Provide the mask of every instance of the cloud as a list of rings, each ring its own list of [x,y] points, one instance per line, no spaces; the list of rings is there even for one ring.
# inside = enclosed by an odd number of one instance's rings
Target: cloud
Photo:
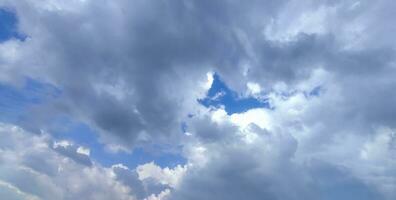
[[[54,142],[52,148],[59,153],[64,155],[64,156],[68,157],[81,164],[89,166],[92,166],[92,163],[89,157],[89,149],[87,149],[83,147],[74,145],[67,141],[62,141],[60,142]]]
[[[158,177],[153,178],[152,181],[146,179],[157,174],[150,175],[151,171],[143,170],[145,177],[139,177],[140,170],[136,171],[136,169],[131,170],[121,165],[115,165],[111,168],[107,168],[90,160],[89,156],[85,151],[78,153],[80,147],[67,141],[53,142],[50,135],[43,135],[39,136],[25,131],[19,127],[8,124],[0,123],[0,134],[2,139],[0,145],[0,192],[3,198],[10,199],[104,199],[142,199],[152,197],[165,195],[167,188],[173,188],[184,168],[179,166],[174,169],[167,168],[163,169],[151,163],[137,167],[143,169],[150,166],[162,173],[164,178]]]
[[[136,169],[140,180],[149,179],[151,178],[164,185],[168,185],[173,188],[177,187],[181,179],[184,175],[187,169],[186,166],[183,166],[179,165],[172,169],[168,168],[169,167],[163,168],[163,169],[155,164],[155,163],[151,162],[143,165],[138,166],[137,169]]]
[[[314,72],[305,80],[293,85],[284,84],[274,87],[271,92],[264,94],[270,104],[269,108],[255,108],[242,113],[227,115],[223,109],[212,110],[197,113],[187,125],[190,137],[196,136],[190,139],[185,151],[191,167],[181,183],[181,187],[172,194],[172,199],[239,199],[243,198],[254,199],[318,199],[392,199],[395,195],[395,163],[392,154],[395,148],[393,140],[394,130],[392,123],[379,123],[383,126],[378,126],[378,122],[355,110],[351,111],[352,105],[343,105],[346,96],[343,92],[344,87],[341,83],[336,81],[338,77],[328,71],[321,69]],[[320,85],[320,92],[316,95],[309,95],[316,85]],[[352,112],[364,118],[357,118],[349,117]],[[201,122],[198,128],[194,128],[197,121]],[[211,139],[214,135],[218,136],[215,140]],[[197,159],[197,150],[201,155]],[[218,126],[208,126],[214,123]],[[234,129],[224,129],[230,126]],[[355,100],[355,105],[360,103]]]
[[[189,16],[185,22],[173,21],[176,15],[189,15],[181,10],[177,13],[172,12],[185,6],[182,2],[172,3],[137,2],[133,7],[127,0],[118,4],[108,2],[104,4],[92,1],[80,2],[76,1],[66,4],[48,1],[42,4],[26,1],[5,3],[7,6],[14,7],[21,22],[21,29],[30,37],[18,49],[14,59],[4,58],[7,65],[18,66],[31,66],[28,70],[13,74],[8,76],[27,76],[50,82],[62,90],[62,98],[43,108],[38,108],[36,112],[46,109],[46,115],[68,114],[85,122],[98,130],[106,143],[120,143],[125,146],[136,143],[164,139],[175,135],[183,116],[188,115],[188,110],[205,90],[203,86],[194,84],[198,81],[206,82],[207,65],[206,58],[214,56],[209,52],[222,53],[219,49],[209,50],[208,46],[215,38],[205,37],[211,33],[204,32],[204,28],[192,28],[191,22],[199,21],[199,16]],[[42,120],[36,119],[39,128],[44,128],[49,117],[44,115]],[[167,23],[157,23],[155,19],[164,15],[169,16],[164,19]],[[185,25],[180,30],[191,31],[188,35],[176,30],[181,23]],[[139,22],[140,17],[146,18],[148,23]],[[135,8],[133,12],[125,11],[126,7]],[[64,34],[70,30],[76,30],[72,35]],[[220,37],[219,33],[213,33],[213,37]],[[96,14],[100,9],[103,15]],[[69,14],[75,15],[70,19]],[[156,10],[162,10],[159,14]],[[38,25],[33,27],[29,24]]]
[[[328,136],[326,132],[308,131],[310,127],[300,127],[308,125],[293,121],[304,115],[307,109],[301,108],[301,103],[309,108],[310,97],[303,97],[302,102],[297,102],[291,97],[288,99],[277,102],[278,110],[262,109],[251,110],[245,113],[226,116],[222,119],[234,124],[237,128],[225,132],[223,128],[213,127],[204,130],[213,134],[222,134],[224,138],[233,138],[208,142],[199,138],[191,141],[187,148],[194,146],[205,149],[199,153],[206,159],[202,160],[196,158],[194,151],[186,151],[190,167],[180,183],[180,187],[173,192],[170,199],[240,199],[244,198],[253,199],[319,199],[392,199],[396,185],[392,183],[395,179],[394,174],[395,163],[389,153],[393,152],[394,147],[391,143],[393,131],[388,129],[378,138],[372,139],[363,135],[355,134],[345,135],[343,140],[336,135]],[[372,153],[377,152],[381,155],[372,156],[372,161],[366,160],[366,152],[369,148]],[[192,130],[192,135],[197,134],[200,130]],[[316,138],[314,144],[310,143],[311,137]],[[211,111],[209,115],[215,115],[217,111]],[[249,115],[263,116],[267,117],[249,117]],[[376,168],[380,162],[383,169]],[[219,126],[228,126],[223,121]],[[386,144],[379,144],[381,140]],[[387,182],[382,179],[388,177]],[[267,119],[266,123],[260,122]],[[286,117],[294,114],[294,117]],[[378,162],[378,158],[384,159]],[[287,106],[286,110],[281,107]],[[301,109],[299,113],[295,111]],[[355,156],[360,154],[365,156]]]
[[[394,157],[396,120],[395,66],[394,13],[396,3],[388,1],[351,0],[343,1],[286,0],[278,1],[196,1],[110,1],[76,0],[15,1],[3,0],[0,4],[15,11],[18,21],[18,31],[28,36],[24,41],[12,39],[0,43],[0,81],[6,85],[16,85],[26,77],[50,84],[60,90],[59,98],[34,106],[16,123],[31,132],[49,131],[53,119],[64,115],[86,124],[100,135],[100,143],[130,151],[135,148],[159,144],[182,148],[188,165],[173,169],[160,167],[150,163],[131,170],[121,165],[105,168],[92,161],[87,150],[75,144],[48,146],[52,135],[40,134],[27,137],[18,136],[19,129],[4,128],[16,134],[0,141],[4,151],[1,164],[2,192],[56,199],[67,199],[87,195],[93,186],[104,192],[87,198],[115,198],[229,199],[395,199],[396,175]],[[214,81],[214,74],[220,77],[226,86],[236,94],[236,99],[248,96],[254,99],[268,99],[268,108],[254,108],[242,113],[227,114],[225,107],[205,108],[197,101],[206,97]],[[21,177],[27,177],[38,185],[35,189],[23,183]],[[65,185],[72,192],[63,193],[59,185]],[[77,182],[77,177],[84,177],[87,184]],[[223,93],[218,93],[213,100],[220,100]],[[23,150],[27,145],[31,151]]]
[[[74,154],[68,154],[64,155],[51,148],[48,136],[37,136],[31,133],[26,132],[20,128],[15,126],[5,124],[1,124],[2,143],[1,148],[2,153],[1,162],[0,179],[4,182],[3,186],[8,186],[5,188],[14,188],[14,192],[37,197],[37,199],[74,199],[78,198],[91,199],[106,199],[110,198],[125,199],[135,199],[128,193],[129,189],[116,181],[112,178],[110,170],[97,165],[87,166],[78,164],[80,161],[73,158]]]

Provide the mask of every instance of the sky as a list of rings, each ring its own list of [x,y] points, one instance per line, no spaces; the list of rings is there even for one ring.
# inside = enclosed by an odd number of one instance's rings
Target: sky
[[[0,0],[0,197],[9,200],[72,200],[76,199],[99,200],[242,200],[319,200],[396,200],[396,43],[394,39],[396,2],[385,0],[255,0],[251,1],[173,0]]]

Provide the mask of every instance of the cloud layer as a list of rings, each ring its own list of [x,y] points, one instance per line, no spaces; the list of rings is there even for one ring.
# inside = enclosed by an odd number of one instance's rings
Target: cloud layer
[[[55,0],[34,1],[24,0],[0,0],[0,6],[17,15],[16,33],[27,37],[22,39],[14,37],[0,43],[0,84],[18,88],[28,79],[52,85],[59,93],[47,101],[31,105],[16,121],[1,124],[0,193],[15,199],[201,199],[394,199],[396,195],[396,120],[396,91],[395,41],[392,34],[396,28],[393,21],[396,3],[384,0],[374,1],[365,0],[329,1],[324,0],[238,1],[135,0],[131,1]],[[72,141],[58,141],[53,134],[60,127],[52,125],[62,116],[86,124],[98,133],[100,142],[113,152],[160,146],[159,151],[175,151],[186,158],[187,164],[162,169],[153,162],[131,169],[121,164],[106,168],[90,158],[90,150]],[[227,113],[226,103],[219,101],[214,105],[201,105],[199,99],[216,98],[209,95],[215,73],[232,92],[233,103],[249,97],[265,104],[265,108],[252,108],[242,113]]]

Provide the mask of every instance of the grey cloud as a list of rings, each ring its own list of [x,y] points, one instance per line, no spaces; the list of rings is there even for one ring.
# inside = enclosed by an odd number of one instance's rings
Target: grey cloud
[[[63,91],[62,99],[53,106],[51,113],[65,113],[76,116],[105,133],[105,139],[128,146],[143,138],[160,140],[175,136],[181,121],[181,116],[186,116],[197,97],[194,92],[198,90],[196,82],[205,79],[206,72],[219,66],[234,70],[234,66],[245,54],[234,32],[237,26],[249,26],[245,22],[256,15],[263,19],[267,19],[284,3],[276,1],[254,1],[255,6],[248,6],[241,2],[225,1],[221,2],[203,1],[195,2],[179,1],[173,2],[139,1],[102,2],[88,1],[84,3],[72,2],[61,10],[53,9],[50,4],[42,5],[27,1],[13,2],[6,1],[5,5],[14,6],[21,21],[21,29],[32,38],[24,44],[24,51],[34,56],[31,64],[34,72],[25,72],[27,76],[42,78],[55,84]],[[109,91],[98,93],[95,89],[98,85],[117,86],[124,83],[123,88],[119,88],[126,97],[121,99],[108,95]],[[48,119],[44,116],[42,121],[34,124],[45,124]],[[258,8],[266,9],[263,13]]]
[[[118,180],[124,184],[132,188],[131,193],[139,199],[143,199],[151,195],[152,194],[158,194],[165,190],[166,189],[170,189],[170,187],[166,185],[160,183],[154,180],[150,179],[140,180],[138,175],[136,171],[123,168],[115,166],[116,167],[113,167],[114,172],[116,175]]]
[[[393,11],[396,4],[389,1],[278,1],[204,1],[199,2],[183,1],[95,1],[43,4],[30,1],[3,1],[5,5],[15,8],[20,19],[20,29],[31,37],[24,42],[9,41],[5,49],[16,48],[15,57],[1,57],[1,70],[10,77],[27,76],[52,83],[62,90],[62,97],[48,105],[35,108],[26,122],[26,127],[45,128],[54,115],[67,114],[88,124],[100,132],[102,141],[131,148],[136,144],[150,142],[180,144],[180,125],[187,114],[200,109],[196,99],[205,92],[197,82],[206,80],[205,73],[211,70],[219,74],[231,88],[244,93],[247,82],[257,82],[263,88],[262,97],[276,93],[299,94],[302,84],[319,84],[323,92],[301,105],[289,108],[274,107],[275,123],[280,131],[255,130],[259,138],[252,144],[244,144],[236,134],[239,130],[231,125],[222,126],[212,122],[207,116],[191,119],[189,127],[193,134],[192,140],[207,148],[210,153],[207,166],[190,172],[172,197],[176,199],[244,199],[248,194],[251,199],[313,199],[324,198],[350,199],[356,198],[381,199],[384,192],[387,199],[393,199],[396,193],[377,191],[381,188],[395,188],[394,164],[387,153],[393,147],[377,150],[382,143],[377,144],[371,149],[367,147],[379,136],[387,138],[376,131],[378,127],[395,128],[395,64]],[[384,168],[384,172],[371,169],[377,158]],[[361,158],[364,151],[371,151],[375,158]],[[326,75],[316,78],[314,72],[321,68]],[[271,139],[277,133],[285,134],[287,138]],[[35,165],[36,160],[32,157],[26,164]],[[283,101],[293,104],[291,95]],[[273,151],[263,151],[268,145]],[[37,167],[37,171],[52,171]],[[278,89],[280,83],[286,89]],[[350,193],[343,192],[346,187]]]
[[[115,166],[107,168],[90,161],[89,156],[78,153],[75,145],[65,143],[51,146],[51,136],[33,134],[13,125],[0,123],[0,134],[3,141],[11,145],[0,145],[0,193],[4,195],[2,198],[7,199],[44,199],[42,200],[59,199],[69,200],[74,199],[123,199],[128,200],[139,199],[143,199],[153,194],[159,193],[168,186],[155,181],[145,180],[140,180],[135,170],[129,170]]]
[[[80,164],[88,166],[92,166],[92,162],[89,157],[89,155],[83,154],[78,152],[78,150],[79,146],[73,144],[65,145],[66,146],[56,145],[52,144],[52,148],[57,152],[63,155],[64,156],[71,158],[71,159]],[[33,157],[29,157],[30,160]]]
[[[212,143],[225,142],[230,140],[234,140],[235,135],[233,134],[236,130],[237,132],[237,127],[234,125],[230,123],[224,124],[220,124],[212,121],[209,116],[205,115],[205,116],[198,118],[199,116],[194,117],[190,118],[187,122],[188,126],[186,131],[195,135],[193,136],[195,137],[202,141],[206,143]]]
[[[318,190],[319,192],[318,196],[323,199],[368,199],[384,199],[381,193],[380,193],[374,189],[369,185],[365,184],[364,181],[360,180],[352,175],[347,170],[340,167],[334,166],[330,164],[319,161],[314,161],[310,164],[310,168],[306,169],[310,172],[310,174],[313,178],[313,188]]]
[[[114,168],[113,166],[114,171],[117,176],[118,181],[119,180],[126,185],[130,186],[132,189],[132,191],[131,191],[138,199],[142,199],[147,196],[144,186],[140,180],[139,181],[138,174],[135,172],[130,170],[115,166]]]
[[[58,164],[53,161],[55,160],[50,160],[45,157],[41,152],[30,152],[32,153],[25,154],[22,159],[22,164],[29,167],[35,171],[39,172],[40,173],[45,174],[49,176],[53,176],[57,174],[58,169],[56,165]]]
[[[208,163],[201,167],[191,169],[184,178],[179,188],[173,192],[170,199],[274,199],[346,199],[386,199],[378,189],[369,184],[364,180],[354,175],[353,170],[338,163],[334,164],[327,162],[325,157],[321,158],[309,159],[301,161],[295,154],[298,147],[296,140],[292,135],[285,133],[271,133],[256,126],[251,129],[260,135],[253,143],[246,143],[239,139],[229,141],[215,144],[209,143],[205,145],[208,153],[204,155],[209,159]],[[213,132],[217,131],[221,131],[221,129],[212,129]],[[236,132],[229,134],[239,134]]]

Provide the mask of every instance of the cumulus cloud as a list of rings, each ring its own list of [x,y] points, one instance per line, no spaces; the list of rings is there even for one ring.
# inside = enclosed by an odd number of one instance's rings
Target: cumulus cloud
[[[56,151],[63,155],[71,158],[75,161],[82,164],[89,166],[93,165],[89,157],[89,149],[79,146],[78,147],[74,145],[67,141],[61,141],[59,142],[54,142],[52,148]]]
[[[90,150],[71,142],[53,141],[50,134],[21,136],[21,130],[10,125],[1,125],[6,132],[16,132],[0,140],[2,151],[0,193],[13,194],[12,198],[72,199],[91,194],[92,186],[99,192],[86,198],[149,199],[394,199],[396,195],[395,135],[396,93],[395,41],[392,35],[396,29],[393,21],[396,4],[390,1],[351,0],[341,1],[314,0],[218,1],[205,0],[197,1],[178,0],[174,1],[129,0],[109,1],[79,0],[63,1],[59,0],[29,1],[0,0],[0,5],[14,12],[18,18],[17,31],[27,36],[24,41],[13,38],[0,43],[0,82],[10,85],[19,85],[26,77],[53,85],[61,91],[59,97],[49,102],[33,106],[15,123],[32,132],[51,132],[51,121],[62,115],[84,123],[100,134],[100,142],[112,148],[131,151],[135,148],[153,144],[164,144],[174,148],[181,147],[188,164],[170,169],[149,163],[132,170],[120,164],[106,169],[90,159]],[[198,100],[204,98],[214,80],[213,74],[218,75],[239,98],[250,97],[268,101],[268,108],[255,108],[242,113],[226,114],[224,107],[208,108],[201,106]],[[27,177],[39,186],[33,188],[22,181],[22,177]],[[218,99],[225,94],[219,93],[212,98]],[[65,194],[62,184],[71,191]],[[77,177],[85,177],[81,183]],[[179,130],[183,123],[185,130]]]
[[[219,124],[218,118],[214,118],[219,111],[211,111],[205,114],[213,116],[211,122],[226,126],[229,122],[237,128],[225,130],[214,126],[206,129],[192,129],[191,137],[201,131],[212,134],[222,135],[222,139],[215,142],[199,139],[192,139],[186,151],[186,156],[191,158],[188,171],[180,184],[180,188],[172,193],[172,199],[261,199],[265,198],[274,199],[390,199],[395,195],[395,165],[394,158],[390,155],[394,150],[393,138],[394,130],[381,128],[377,130],[382,133],[373,138],[369,135],[354,133],[338,133],[328,136],[329,133],[316,130],[308,124],[304,124],[302,119],[310,111],[311,101],[317,101],[319,97],[310,97],[300,93],[290,96],[286,99],[271,99],[276,106],[274,110],[263,108],[254,109],[240,114],[224,115]],[[204,160],[196,159],[196,153],[191,148],[204,150],[198,152],[203,156]],[[382,167],[376,168],[380,162]],[[368,156],[372,153],[377,155]]]
[[[38,4],[32,1],[5,2],[4,5],[14,8],[20,20],[19,28],[30,37],[25,42],[9,41],[16,49],[15,55],[4,58],[4,68],[17,67],[21,70],[14,69],[6,76],[27,76],[50,82],[62,90],[63,98],[40,110],[47,109],[46,116],[35,114],[35,121],[42,129],[48,119],[48,115],[68,114],[85,122],[101,132],[103,141],[129,146],[133,143],[164,139],[176,132],[182,117],[188,114],[186,109],[192,107],[199,96],[204,93],[204,85],[208,68],[207,58],[211,57],[208,46],[216,38],[208,37],[204,27],[192,28],[195,21],[200,21],[199,16],[181,17],[189,14],[182,9],[185,5],[181,2],[174,3],[137,1],[132,4],[128,1],[100,3],[93,1],[74,1],[67,4],[57,1],[46,1]],[[166,23],[158,23],[156,19],[163,16]],[[139,20],[144,15],[148,23],[143,23]],[[223,53],[218,49],[214,49],[210,52]],[[220,38],[220,33],[213,33],[214,37]],[[174,21],[174,19],[185,19],[186,21]],[[192,30],[187,35],[182,32]],[[195,84],[201,80],[203,84]],[[175,14],[173,10],[180,10]],[[133,10],[124,10],[126,7]],[[185,26],[178,27],[181,23]]]
[[[152,163],[140,166],[136,169],[129,170],[128,168],[122,165],[115,165],[109,168],[104,167],[97,163],[91,161],[86,149],[80,147],[67,141],[53,142],[49,135],[43,135],[39,136],[25,131],[19,127],[7,124],[1,123],[0,128],[1,141],[0,146],[0,192],[3,198],[10,199],[96,199],[128,199],[161,198],[173,188],[182,174],[184,168],[179,166],[174,169],[167,168],[163,169]],[[150,165],[156,172],[163,173],[163,177],[158,177],[149,170],[140,170],[145,168]],[[156,176],[151,181],[145,180],[152,176]],[[138,173],[144,173],[143,177],[138,176]]]
[[[25,41],[7,41],[4,45],[10,45],[4,51],[14,50],[2,59],[5,76],[14,79],[25,76],[33,77],[53,83],[63,91],[63,98],[50,105],[45,114],[36,115],[33,126],[43,127],[52,114],[66,113],[91,125],[102,133],[102,141],[109,143],[120,143],[127,147],[131,144],[177,137],[175,133],[184,117],[195,108],[196,100],[206,90],[200,82],[205,82],[205,74],[209,71],[217,71],[231,87],[240,91],[247,87],[251,90],[267,92],[276,84],[293,85],[309,77],[312,72],[321,68],[335,75],[344,96],[351,95],[342,103],[363,117],[378,116],[375,120],[389,120],[388,108],[381,107],[388,102],[378,103],[365,99],[360,105],[352,105],[355,98],[363,95],[378,96],[392,89],[393,66],[393,49],[388,45],[371,45],[378,31],[365,31],[377,28],[375,21],[380,21],[384,18],[373,16],[390,7],[386,2],[379,2],[373,10],[368,1],[327,2],[305,1],[256,1],[249,4],[225,1],[216,3],[209,1],[192,2],[178,1],[174,2],[128,1],[111,2],[81,1],[72,1],[67,4],[59,1],[46,1],[38,3],[31,1],[3,1],[3,5],[14,9],[19,19],[19,29],[30,37]],[[360,92],[365,83],[381,85],[382,91],[377,90]],[[372,106],[376,106],[375,113],[360,113]],[[383,30],[385,21],[377,26],[379,30]],[[355,25],[357,30],[349,30],[349,24]],[[351,34],[365,39],[350,39]],[[386,101],[390,98],[382,98],[378,101]],[[386,76],[378,79],[379,74]]]

